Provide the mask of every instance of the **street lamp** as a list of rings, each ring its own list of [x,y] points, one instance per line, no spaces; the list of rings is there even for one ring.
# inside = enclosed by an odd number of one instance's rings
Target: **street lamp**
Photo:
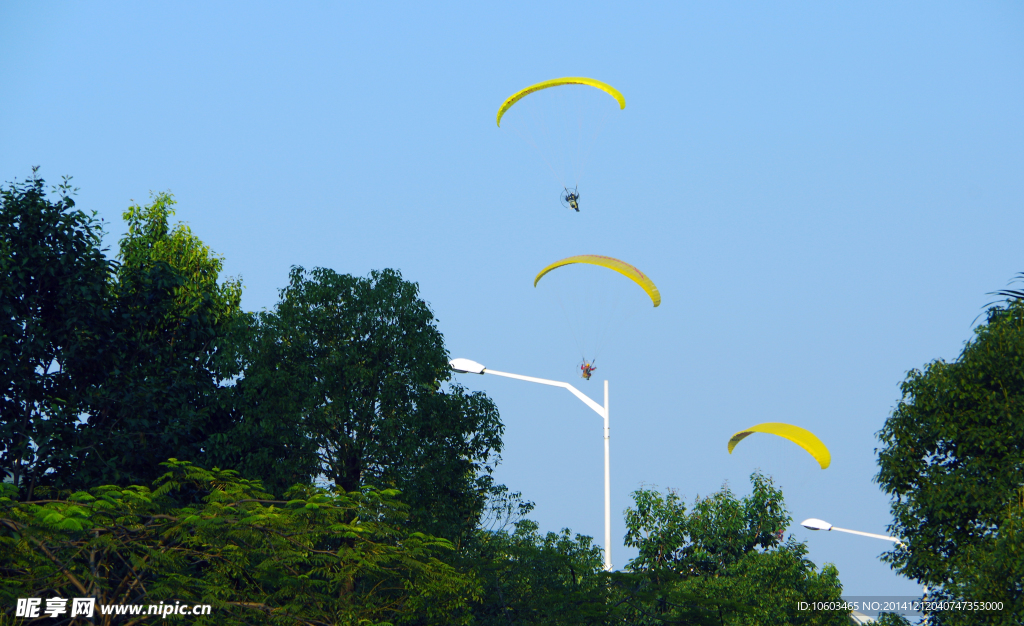
[[[906,544],[896,537],[882,535],[847,529],[836,527],[825,521],[815,518],[810,518],[803,521],[801,525],[811,530],[822,530],[829,531],[833,530],[875,538],[879,539],[892,541],[905,548]],[[926,597],[929,593],[929,587],[925,586],[923,590]]]
[[[604,527],[605,531],[604,544],[604,570],[612,571],[611,553],[610,506],[609,417],[609,402],[608,381],[604,380],[604,405],[602,406],[568,383],[498,371],[486,368],[481,364],[471,360],[462,358],[457,358],[450,361],[450,368],[457,373],[490,374],[552,386],[565,388],[604,419]]]
[[[905,545],[899,538],[836,527],[829,523],[816,518],[810,518],[803,521],[801,525],[811,530],[819,530],[832,531],[832,530],[892,541],[901,545]]]

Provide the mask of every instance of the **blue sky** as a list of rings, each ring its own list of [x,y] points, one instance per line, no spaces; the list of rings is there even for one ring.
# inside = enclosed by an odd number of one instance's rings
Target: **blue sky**
[[[110,221],[109,246],[123,233],[120,212],[152,191],[174,192],[180,219],[226,260],[226,275],[243,277],[246,310],[272,306],[292,264],[363,275],[373,268],[398,267],[432,305],[451,352],[500,370],[572,382],[599,399],[601,379],[611,381],[613,560],[619,568],[634,554],[622,547],[622,511],[641,484],[676,488],[687,501],[727,483],[742,495],[755,468],[776,477],[795,521],[817,516],[842,527],[881,533],[890,521],[887,497],[874,485],[876,433],[900,397],[899,385],[908,370],[958,354],[984,304],[1024,266],[1019,237],[1024,225],[1024,7],[1008,2],[551,3],[388,4],[126,3],[0,4],[0,179],[24,178],[36,164],[50,183],[74,175],[80,205]],[[534,502],[541,528],[603,536],[601,420],[569,393],[511,380],[460,375],[460,382],[495,399],[507,428],[499,479]],[[540,80],[568,75],[592,76],[618,87],[629,104],[608,121],[581,185],[582,213],[562,209],[548,171],[516,135],[494,126],[496,109],[510,93]],[[660,288],[664,304],[639,316],[608,343],[593,381],[575,378],[579,355],[562,319],[531,284],[538,269],[556,259],[582,252],[620,257],[644,269]],[[920,590],[876,558],[888,546],[864,537],[805,531],[796,522],[789,532],[809,543],[812,561],[836,563],[849,595],[912,594]],[[770,420],[811,428],[831,448],[833,462],[825,472],[785,441],[752,437],[729,456],[725,443],[737,430]]]

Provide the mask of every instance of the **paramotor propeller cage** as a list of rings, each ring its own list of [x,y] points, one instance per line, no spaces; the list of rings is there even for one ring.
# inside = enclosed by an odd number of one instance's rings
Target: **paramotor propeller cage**
[[[564,206],[579,212],[579,195],[576,187],[571,191],[565,188],[563,193],[560,194],[560,198],[563,205]]]

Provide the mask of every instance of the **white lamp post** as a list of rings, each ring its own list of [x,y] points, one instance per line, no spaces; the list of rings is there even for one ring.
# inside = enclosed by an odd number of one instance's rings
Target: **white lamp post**
[[[604,520],[605,526],[604,549],[604,570],[612,571],[611,550],[610,511],[610,477],[609,444],[609,405],[608,380],[604,380],[604,406],[600,405],[568,383],[492,370],[484,367],[483,365],[468,359],[458,358],[450,361],[450,368],[457,373],[490,374],[552,386],[565,388],[582,401],[604,419]]]
[[[832,530],[892,541],[901,545],[905,545],[899,538],[836,527],[829,523],[816,518],[809,518],[801,523],[802,526],[811,530],[819,530],[832,531]]]

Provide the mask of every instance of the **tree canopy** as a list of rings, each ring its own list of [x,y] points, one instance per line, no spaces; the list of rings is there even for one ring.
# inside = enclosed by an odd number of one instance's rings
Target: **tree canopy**
[[[483,393],[468,393],[456,384],[445,384],[450,377],[447,352],[428,305],[418,295],[418,285],[404,280],[397,270],[374,271],[367,277],[356,277],[320,267],[309,271],[295,266],[275,308],[250,317],[249,334],[240,352],[242,377],[237,386],[242,417],[236,428],[216,440],[222,463],[262,478],[276,491],[322,476],[348,493],[365,485],[401,489],[413,522],[431,533],[453,537],[474,528],[492,484],[489,476],[501,447],[502,426],[495,406]],[[245,446],[259,441],[258,450]]]
[[[889,552],[885,558],[902,574],[934,588],[935,597],[1004,602],[1003,613],[986,617],[991,624],[1012,623],[1024,613],[1019,495],[1024,483],[1024,303],[1018,300],[989,309],[986,322],[979,326],[955,362],[934,361],[921,370],[911,370],[901,387],[904,396],[878,434],[883,446],[878,452],[879,473],[877,479],[884,491],[892,496],[893,533],[904,538],[906,546]],[[941,617],[944,624],[970,623],[979,616],[953,613]]]
[[[172,457],[211,466],[204,457],[209,451],[209,437],[231,426],[221,401],[224,383],[238,372],[223,369],[231,361],[219,358],[230,329],[240,312],[241,284],[233,280],[217,282],[224,263],[183,224],[169,225],[174,203],[172,195],[158,192],[148,206],[132,205],[123,215],[129,231],[120,241],[117,270],[110,275],[111,302],[103,340],[106,347],[100,378],[90,389],[86,422],[79,434],[77,461],[58,483],[77,488],[100,484],[146,484],[161,474],[160,463]]]
[[[645,487],[633,493],[634,506],[626,510],[626,546],[637,548],[640,554],[627,565],[625,573],[613,574],[625,622],[632,624],[803,625],[846,625],[848,617],[841,611],[799,611],[798,602],[839,602],[842,589],[835,566],[828,563],[819,571],[807,557],[807,546],[791,538],[784,542],[784,532],[791,520],[785,508],[782,493],[769,478],[757,473],[751,475],[752,493],[738,499],[727,486],[705,498],[697,497],[690,513],[675,491],[659,492]]]
[[[349,493],[312,487],[295,487],[285,500],[276,500],[255,481],[239,478],[234,471],[204,470],[174,459],[161,465],[165,473],[150,487],[142,485],[96,487],[56,499],[18,502],[12,485],[0,485],[0,570],[0,605],[9,608],[25,597],[94,597],[99,605],[122,604],[150,605],[169,600],[213,606],[210,615],[191,618],[196,624],[237,625],[261,624],[302,625],[343,624],[380,625],[416,622],[425,617],[434,623],[467,624],[467,603],[479,595],[472,574],[461,573],[437,558],[453,548],[449,541],[401,528],[405,508],[395,500],[396,491],[365,489]],[[97,614],[97,623],[113,623],[114,616]],[[183,491],[190,493],[184,506],[176,495]]]
[[[73,440],[85,392],[96,380],[97,365],[107,349],[105,340],[109,291],[107,280],[112,266],[101,251],[102,225],[96,217],[75,208],[69,179],[54,189],[57,199],[48,199],[44,182],[34,171],[30,179],[22,183],[13,183],[0,191],[0,389],[0,475],[22,489],[24,497],[31,498],[36,488],[75,459]]]
[[[573,535],[568,528],[558,532],[541,533],[536,523],[522,518],[514,524],[512,530],[479,531],[478,539],[468,547],[466,561],[481,583],[481,596],[471,604],[475,622],[481,626],[503,626],[509,624],[548,626],[578,626],[609,623],[605,578],[602,571],[603,552],[588,536]]]

